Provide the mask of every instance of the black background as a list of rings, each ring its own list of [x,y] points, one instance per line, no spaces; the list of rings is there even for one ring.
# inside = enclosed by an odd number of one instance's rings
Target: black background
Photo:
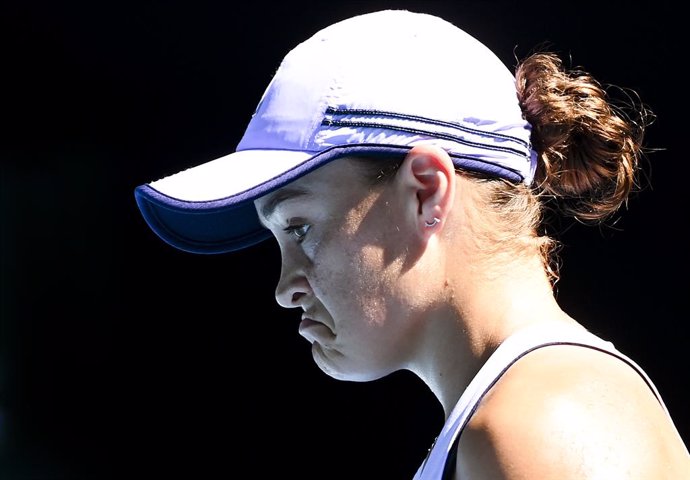
[[[279,310],[272,297],[279,266],[276,247],[270,242],[243,252],[219,256],[197,256],[176,251],[156,238],[140,217],[133,198],[133,187],[232,151],[273,72],[286,52],[316,30],[350,15],[385,8],[407,8],[441,15],[480,39],[512,67],[513,56],[545,42],[605,83],[633,88],[659,117],[649,131],[651,185],[633,199],[614,229],[573,227],[564,234],[563,267],[557,294],[564,308],[593,330],[612,340],[646,369],[657,384],[687,444],[690,435],[687,340],[688,253],[686,232],[687,138],[687,90],[685,29],[678,12],[661,2],[460,2],[207,2],[24,2],[3,6],[1,145],[0,461],[1,479],[108,479],[133,477],[242,478],[293,476],[297,478],[411,478],[443,420],[440,408],[424,385],[404,372],[370,384],[340,383],[322,374],[311,361],[308,344],[297,333],[298,313]]]

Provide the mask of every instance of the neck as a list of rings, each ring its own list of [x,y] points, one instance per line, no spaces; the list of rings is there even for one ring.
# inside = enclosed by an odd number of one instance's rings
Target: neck
[[[489,357],[508,336],[520,329],[542,323],[558,323],[580,326],[565,313],[556,302],[549,281],[539,268],[512,270],[520,272],[519,278],[513,275],[498,275],[491,279],[462,276],[473,280],[456,286],[455,291],[443,308],[431,313],[425,326],[415,360],[410,369],[426,383],[440,402],[447,417],[472,379]],[[525,275],[525,271],[533,271],[534,275]]]

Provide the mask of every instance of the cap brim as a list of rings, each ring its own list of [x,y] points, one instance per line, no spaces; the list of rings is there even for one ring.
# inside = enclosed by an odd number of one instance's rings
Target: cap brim
[[[268,238],[271,234],[258,221],[253,200],[303,175],[314,155],[310,152],[286,151],[249,150],[234,153],[135,188],[135,200],[145,220],[153,231],[166,242],[179,249],[193,253],[222,253],[245,248]]]
[[[260,226],[252,203],[226,204],[222,201],[195,203],[180,201],[162,194],[148,185],[141,185],[135,188],[135,198],[143,217],[151,229],[163,240],[174,247],[192,253],[204,253],[209,254],[222,253],[245,248],[268,238],[270,232]]]
[[[390,154],[399,154],[406,151],[408,147],[373,145],[357,145],[333,148],[320,152],[287,151],[279,150],[249,150],[239,151],[150,183],[137,186],[134,191],[136,202],[147,224],[161,239],[176,248],[192,253],[216,254],[239,250],[253,245],[269,238],[272,234],[260,224],[253,201],[258,198],[289,183],[332,160],[343,156],[363,153]]]

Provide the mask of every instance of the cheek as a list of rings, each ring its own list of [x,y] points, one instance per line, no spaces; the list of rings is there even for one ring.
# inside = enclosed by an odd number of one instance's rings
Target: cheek
[[[361,249],[359,258],[353,263],[357,271],[357,277],[360,281],[357,283],[358,299],[358,305],[367,324],[374,325],[384,325],[388,312],[386,300],[389,296],[390,285],[386,280],[386,276],[383,267],[383,252],[380,247],[368,246]]]
[[[373,326],[384,325],[387,314],[386,300],[390,286],[383,271],[383,252],[380,247],[369,245],[361,246],[351,242],[325,255],[320,255],[314,270],[317,275],[312,286],[318,291],[317,295],[338,322],[341,318],[352,318],[351,327],[355,322]]]
[[[348,211],[337,228],[328,228],[329,234],[321,238],[320,247],[314,250],[314,272],[316,276],[313,287],[319,290],[319,296],[336,320],[340,318],[352,318],[350,325],[363,323],[370,326],[380,326],[384,324],[389,311],[387,304],[393,286],[391,265],[386,266],[384,252],[385,238],[383,238],[380,217],[372,224],[370,212],[371,202],[367,201]]]

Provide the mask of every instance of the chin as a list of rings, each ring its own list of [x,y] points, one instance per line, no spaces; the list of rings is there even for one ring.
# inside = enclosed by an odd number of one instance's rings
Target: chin
[[[345,365],[347,358],[339,352],[325,349],[317,342],[312,345],[312,354],[314,361],[321,371],[333,379],[342,381],[359,382],[367,382],[379,379],[386,375],[376,375],[370,370],[363,370],[361,365],[356,366],[352,365],[347,366]]]

